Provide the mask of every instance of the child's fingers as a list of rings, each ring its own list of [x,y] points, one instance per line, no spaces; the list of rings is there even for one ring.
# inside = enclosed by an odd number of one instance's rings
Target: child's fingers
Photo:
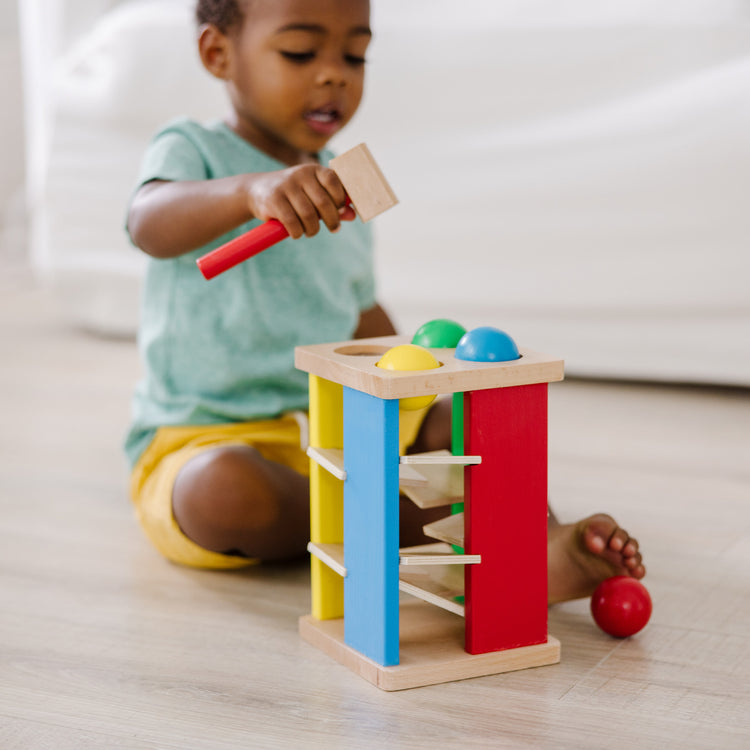
[[[295,211],[304,229],[304,234],[311,237],[318,233],[321,220],[332,233],[339,229],[342,218],[341,210],[346,207],[346,193],[337,175],[330,169],[319,167],[312,170],[302,169],[295,174],[296,180],[287,190],[287,198]],[[346,210],[344,214],[345,220],[349,218],[350,214]]]
[[[303,234],[309,236],[314,236],[319,230],[320,219],[319,212],[310,196],[304,190],[296,190],[291,192],[287,197],[290,207],[294,215],[294,219],[289,224],[282,218],[278,218],[285,226],[289,232],[291,237],[298,240]]]
[[[317,167],[316,174],[319,182],[326,190],[337,205],[343,206],[346,202],[346,192],[343,184],[338,176],[332,169],[324,167]]]
[[[348,200],[345,189],[338,175],[332,170],[328,168],[320,167],[316,173],[318,180],[329,196],[336,210],[336,216],[334,217],[335,225],[327,224],[332,231],[338,227],[340,220],[350,220],[355,217],[348,211],[341,212],[341,209],[347,207]]]
[[[306,193],[316,210],[318,219],[324,223],[330,231],[336,231],[339,227],[341,219],[339,211],[339,205],[321,182],[318,180],[316,174],[316,179],[305,185]]]
[[[284,227],[291,238],[298,239],[305,234],[305,227],[296,210],[289,200],[285,200],[279,203],[277,207],[269,212],[268,216],[278,220]]]
[[[319,232],[321,220],[332,231],[337,231],[342,220],[352,220],[356,215],[352,209],[346,205],[347,197],[343,186],[337,175],[330,169],[315,165],[304,165],[265,176],[264,189],[261,193],[262,200],[255,202],[255,215],[264,218],[272,217],[280,221],[293,239],[299,239],[302,235],[313,236]]]

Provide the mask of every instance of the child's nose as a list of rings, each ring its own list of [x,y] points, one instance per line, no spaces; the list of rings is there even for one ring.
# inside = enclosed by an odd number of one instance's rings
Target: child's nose
[[[321,65],[318,71],[317,79],[318,85],[326,85],[343,86],[347,84],[349,79],[349,71],[345,62],[346,61],[330,58],[321,61]]]

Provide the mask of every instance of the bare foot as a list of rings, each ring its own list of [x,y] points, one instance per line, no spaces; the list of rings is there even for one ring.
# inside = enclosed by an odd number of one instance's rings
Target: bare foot
[[[627,532],[619,527],[613,518],[605,514],[594,514],[574,524],[560,525],[551,515],[548,533],[548,600],[550,604],[590,596],[598,584],[607,578],[617,575],[627,575],[641,580],[646,574],[637,540],[630,538]]]

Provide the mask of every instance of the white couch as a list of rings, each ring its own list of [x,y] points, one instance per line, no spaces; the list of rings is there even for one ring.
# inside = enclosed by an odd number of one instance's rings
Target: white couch
[[[433,317],[453,317],[469,327],[488,323],[506,329],[522,344],[565,356],[568,373],[589,376],[750,385],[750,48],[750,12],[746,3],[717,0],[628,1],[555,0],[373,0],[375,40],[370,55],[366,99],[358,117],[333,145],[341,149],[365,139],[402,200],[400,206],[375,220],[381,297],[405,333]],[[146,140],[160,123],[179,113],[209,119],[224,112],[224,92],[197,65],[190,0],[131,0],[127,2],[56,0],[59,7],[77,7],[78,30],[52,57],[47,85],[28,65],[40,53],[33,10],[42,0],[25,1],[27,82],[42,100],[34,117],[45,124],[32,142],[33,264],[59,291],[72,321],[95,330],[121,334],[135,330],[142,259],[127,243],[122,230],[126,202]],[[86,27],[84,5],[95,19]]]

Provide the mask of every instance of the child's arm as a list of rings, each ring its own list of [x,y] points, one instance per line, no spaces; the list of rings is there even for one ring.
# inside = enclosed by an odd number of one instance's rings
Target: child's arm
[[[128,216],[128,229],[135,244],[148,254],[160,258],[176,257],[203,246],[254,217],[263,220],[274,218],[282,223],[292,238],[316,235],[322,220],[332,232],[339,228],[341,220],[354,219],[354,210],[346,206],[346,194],[339,178],[333,170],[314,164],[306,164],[274,172],[241,175],[205,181],[152,181],[142,186],[135,195]]]
[[[392,335],[396,334],[396,330],[393,324],[385,310],[376,302],[375,306],[361,313],[358,326],[354,334],[354,339],[368,338]]]

